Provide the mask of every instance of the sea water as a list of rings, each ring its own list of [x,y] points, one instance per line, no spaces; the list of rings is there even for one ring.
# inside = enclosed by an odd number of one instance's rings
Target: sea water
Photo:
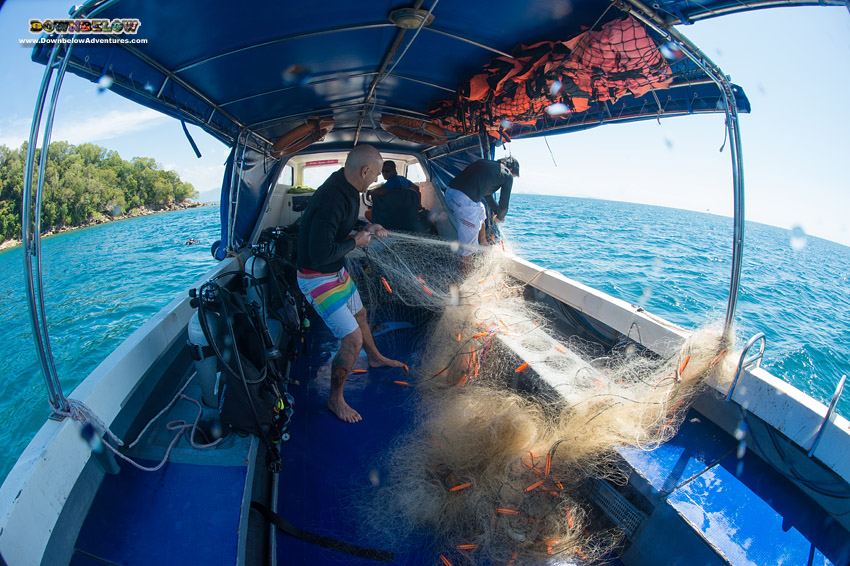
[[[732,219],[708,214],[618,202],[537,195],[516,194],[503,228],[509,247],[527,259],[652,312],[689,329],[725,319],[731,269]],[[203,207],[130,219],[69,232],[41,240],[46,312],[52,352],[64,392],[68,395],[116,346],[216,264],[208,250],[220,233],[218,207]],[[850,248],[818,238],[797,236],[779,228],[748,222],[735,332],[742,343],[759,331],[768,337],[763,367],[827,404],[841,375],[850,373],[850,335],[847,322],[850,302]],[[0,253],[0,475],[2,480],[49,413],[45,388],[33,342],[23,273],[24,261],[21,246]],[[839,404],[839,412],[850,416],[850,391]]]

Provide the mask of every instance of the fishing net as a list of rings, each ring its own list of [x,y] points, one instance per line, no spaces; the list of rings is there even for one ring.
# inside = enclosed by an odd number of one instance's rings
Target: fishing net
[[[666,359],[629,340],[591,341],[561,332],[556,311],[529,299],[528,287],[507,275],[503,248],[497,245],[475,255],[472,270],[462,278],[456,243],[399,234],[353,251],[349,268],[369,311],[402,309],[424,328],[419,367],[411,371],[410,384],[419,388],[419,420],[386,456],[389,476],[371,500],[372,530],[385,534],[385,544],[398,548],[413,532],[426,530],[436,535],[444,564],[539,563],[555,557],[577,563],[591,563],[607,555],[623,538],[623,532],[603,519],[588,497],[588,479],[606,479],[623,485],[627,479],[617,462],[615,448],[625,446],[651,449],[674,435],[691,401],[709,375],[729,373],[719,332],[702,330],[672,349],[679,353]]]

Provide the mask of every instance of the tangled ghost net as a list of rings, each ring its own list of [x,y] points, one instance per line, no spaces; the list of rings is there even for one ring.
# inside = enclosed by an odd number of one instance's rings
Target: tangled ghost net
[[[608,554],[623,536],[612,524],[600,520],[585,491],[589,479],[626,480],[615,462],[615,448],[627,446],[649,449],[673,437],[692,399],[708,376],[729,373],[721,333],[708,330],[696,332],[676,349],[678,353],[667,360],[629,341],[613,346],[561,334],[555,326],[554,310],[526,299],[525,286],[505,274],[505,254],[499,245],[477,255],[473,270],[462,278],[460,264],[450,242],[399,235],[390,241],[374,239],[349,268],[369,309],[403,308],[418,315],[424,329],[418,376],[410,381],[420,389],[419,420],[411,433],[399,440],[388,455],[390,476],[370,503],[381,511],[367,514],[381,519],[373,527],[387,536],[386,544],[397,545],[415,531],[425,530],[436,535],[444,564],[529,564],[553,560],[590,564]]]

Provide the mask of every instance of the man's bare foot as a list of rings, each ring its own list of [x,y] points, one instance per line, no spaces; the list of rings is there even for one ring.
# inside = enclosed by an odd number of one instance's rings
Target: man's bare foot
[[[369,367],[404,367],[403,363],[399,361],[390,359],[382,355],[373,359],[371,357],[369,360]]]
[[[328,409],[338,417],[342,421],[350,423],[355,423],[361,421],[362,419],[361,415],[347,404],[341,396],[339,398],[329,397],[327,404]]]

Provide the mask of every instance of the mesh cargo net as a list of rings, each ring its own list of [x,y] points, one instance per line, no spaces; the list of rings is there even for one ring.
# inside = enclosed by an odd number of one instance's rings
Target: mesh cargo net
[[[650,449],[674,435],[694,395],[708,378],[728,380],[729,364],[719,331],[703,330],[671,348],[676,354],[664,359],[628,339],[603,344],[560,333],[555,311],[527,299],[526,286],[505,274],[506,252],[498,245],[476,255],[474,270],[461,278],[456,243],[399,234],[387,239],[374,238],[370,244],[351,253],[349,267],[369,313],[396,308],[419,314],[423,344],[406,386],[418,387],[420,418],[410,433],[399,439],[380,466],[390,474],[363,498],[364,520],[377,544],[401,550],[414,532],[435,532],[443,564],[538,564],[555,557],[578,564],[591,563],[607,555],[623,538],[623,531],[604,520],[586,493],[589,478],[603,478],[623,485],[627,479],[616,463],[616,447],[626,446]]]
[[[598,30],[590,30],[566,41],[548,41],[529,46],[519,45],[509,57],[495,57],[476,75],[459,87],[457,99],[443,101],[431,110],[431,118],[445,129],[460,133],[478,133],[481,123],[490,135],[498,137],[505,124],[534,124],[543,116],[561,116],[574,112],[585,112],[595,102],[615,102],[624,95],[639,97],[654,89],[669,88],[673,77],[670,67],[643,25],[630,16],[601,25]]]

